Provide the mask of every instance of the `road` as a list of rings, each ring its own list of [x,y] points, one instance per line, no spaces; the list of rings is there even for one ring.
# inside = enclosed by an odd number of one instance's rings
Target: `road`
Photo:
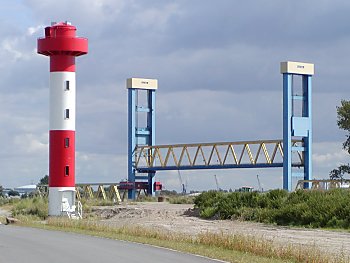
[[[87,263],[92,262],[118,262],[137,263],[141,262],[146,263],[168,263],[172,262],[193,263],[202,263],[219,262],[214,260],[192,255],[146,245],[95,237],[63,232],[12,226],[0,225],[0,263],[4,263],[8,262],[15,263],[48,263],[81,262]]]

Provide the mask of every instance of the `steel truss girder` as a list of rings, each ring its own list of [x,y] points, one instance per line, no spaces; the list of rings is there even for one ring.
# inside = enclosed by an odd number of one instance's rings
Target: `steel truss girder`
[[[265,140],[263,141],[252,141],[230,142],[188,144],[145,146],[140,146],[136,147],[134,152],[135,162],[134,166],[137,171],[144,172],[166,170],[181,170],[204,169],[244,168],[260,168],[283,167],[283,140]],[[300,167],[304,165],[303,154],[297,151],[296,161],[291,165]],[[303,140],[293,140],[292,147],[303,147]]]
[[[118,188],[118,184],[114,183],[92,183],[88,184],[76,184],[76,196],[79,201],[83,198],[90,199],[96,198],[105,200],[110,199],[114,199],[120,203],[121,199],[120,194]],[[96,190],[93,189],[95,186]],[[108,189],[108,191],[105,190]]]

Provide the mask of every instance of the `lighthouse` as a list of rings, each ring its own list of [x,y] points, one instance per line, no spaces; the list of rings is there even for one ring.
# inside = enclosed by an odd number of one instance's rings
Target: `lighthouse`
[[[37,49],[37,53],[50,57],[50,61],[49,122],[49,216],[57,216],[61,215],[63,201],[71,206],[75,205],[75,131],[76,97],[75,64],[75,57],[87,54],[88,50],[88,39],[76,36],[76,27],[68,22],[61,22],[57,23],[53,22],[50,26],[45,28],[45,38],[38,38]]]

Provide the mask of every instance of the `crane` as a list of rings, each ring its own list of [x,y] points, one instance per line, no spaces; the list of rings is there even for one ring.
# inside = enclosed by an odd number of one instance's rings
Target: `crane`
[[[219,183],[218,182],[217,176],[218,175],[214,174],[215,181],[216,183],[217,191],[220,191]]]
[[[262,189],[259,177],[258,173],[257,176],[257,178],[259,190],[259,192],[263,192],[263,189]]]
[[[179,170],[177,170],[179,179],[182,192],[183,195],[185,195],[187,191],[186,189],[186,185],[184,184]]]

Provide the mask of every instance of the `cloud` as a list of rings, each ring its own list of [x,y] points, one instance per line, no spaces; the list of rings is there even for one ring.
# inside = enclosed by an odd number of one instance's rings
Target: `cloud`
[[[11,180],[0,175],[0,184],[21,184],[40,177],[47,173],[47,149],[48,109],[49,59],[36,53],[37,38],[44,35],[44,27],[52,21],[70,21],[77,26],[77,35],[89,38],[89,55],[77,58],[77,175],[79,181],[113,181],[125,178],[127,139],[127,93],[124,80],[130,76],[159,78],[159,88],[157,92],[157,143],[167,143],[273,139],[282,138],[282,80],[279,71],[279,62],[287,60],[314,62],[316,66],[316,73],[313,79],[314,168],[315,174],[327,175],[330,168],[347,159],[340,149],[345,134],[336,127],[336,107],[340,100],[349,97],[347,74],[350,41],[346,28],[349,23],[350,4],[337,0],[298,2],[264,1],[242,2],[226,0],[212,1],[111,0],[73,1],[49,1],[29,0],[22,3],[7,1],[0,3],[3,25],[0,29],[0,74],[2,95],[0,101],[2,108],[0,112],[1,136],[7,142],[0,153],[2,165],[6,174],[11,174]],[[260,174],[265,187],[281,187],[281,169],[268,169],[263,171],[245,170],[215,171],[225,187],[235,188],[247,184],[256,184],[256,172]],[[214,187],[213,171],[185,172],[192,189]],[[177,174],[163,172],[156,176],[172,187],[177,187]]]
[[[329,177],[328,173],[342,164],[348,164],[349,155],[346,151],[342,150],[342,143],[336,142],[323,142],[319,143],[315,143],[313,146],[314,155],[313,153],[313,164],[315,168],[315,173],[314,177],[318,177],[324,178]]]
[[[32,26],[27,29],[27,35],[30,36],[31,36],[40,32],[41,34],[45,27],[45,25],[39,25],[37,26]]]
[[[17,151],[22,153],[29,154],[47,154],[48,145],[47,134],[45,133],[40,136],[40,137],[36,134],[26,134],[16,135],[14,138],[14,147],[15,145]]]
[[[76,183],[113,183],[118,182],[127,178],[127,167],[126,169],[127,160],[125,155],[107,154],[98,154],[82,152],[77,151],[76,156]]]

